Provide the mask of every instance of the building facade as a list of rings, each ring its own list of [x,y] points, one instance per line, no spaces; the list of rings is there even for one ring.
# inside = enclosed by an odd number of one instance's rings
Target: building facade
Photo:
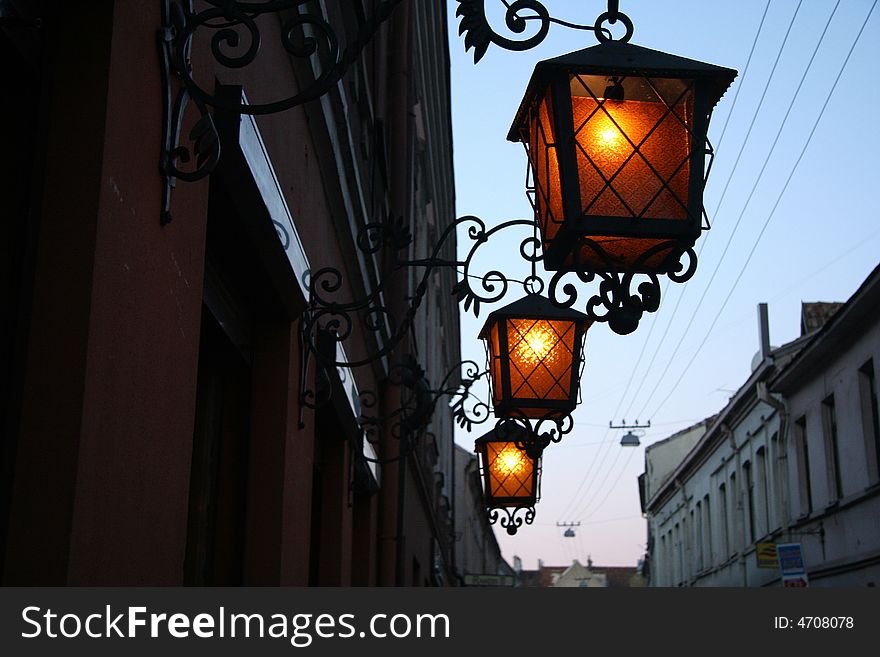
[[[878,401],[877,377],[880,372],[880,326],[877,313],[880,302],[880,271],[878,267],[854,295],[820,329],[792,362],[771,383],[771,388],[785,400],[786,419],[789,430],[788,451],[784,463],[789,484],[783,534],[800,543],[810,586],[875,586],[880,584],[880,405]]]
[[[880,296],[880,271],[878,267],[845,304],[803,304],[801,337],[780,348],[771,349],[763,321],[762,346],[751,376],[717,416],[710,419],[704,434],[672,469],[654,458],[665,450],[646,450],[646,473],[641,480],[648,531],[650,584],[654,586],[782,586],[782,573],[773,560],[759,559],[768,545],[799,543],[809,586],[873,586],[877,582],[880,535],[878,444],[880,426],[874,364],[880,356],[880,326],[875,313]],[[651,473],[662,472],[659,482]]]
[[[190,54],[193,79],[227,104],[208,108],[216,134],[192,97],[180,127],[180,144],[188,153],[162,151],[169,100],[179,100],[179,81],[163,78],[162,57],[169,34],[170,2],[16,2],[3,3],[0,72],[4,95],[2,212],[11,240],[2,242],[2,303],[9,313],[2,325],[2,469],[0,473],[0,539],[2,582],[11,585],[453,585],[452,548],[454,465],[451,416],[432,407],[430,395],[460,360],[454,270],[444,269],[423,280],[424,271],[397,263],[428,257],[454,218],[446,11],[439,3],[328,1],[255,18],[261,37],[258,59],[242,69],[223,65],[233,45],[208,26],[195,31]],[[296,56],[314,21],[292,43],[284,40],[286,26],[311,11],[333,29],[342,44],[357,43],[364,24],[396,4],[325,94],[286,111],[254,117],[231,109],[243,102],[261,104],[307,91],[327,61]],[[313,288],[340,305],[376,292],[377,303],[345,316],[315,313]],[[192,172],[216,155],[220,155],[210,176],[188,183],[185,175],[168,176],[168,162]],[[422,300],[412,323],[395,324],[416,295]],[[383,248],[363,249],[363,235],[383,234]],[[239,26],[239,48],[248,49],[248,28]],[[438,255],[454,258],[454,235]],[[313,277],[324,277],[326,287],[310,286]],[[363,365],[337,368],[336,360]]]
[[[455,502],[454,506],[456,510],[454,531],[455,541],[454,553],[456,570],[462,582],[475,581],[491,582],[495,585],[515,584],[514,570],[504,559],[486,512],[478,460],[477,456],[459,445],[455,445]]]

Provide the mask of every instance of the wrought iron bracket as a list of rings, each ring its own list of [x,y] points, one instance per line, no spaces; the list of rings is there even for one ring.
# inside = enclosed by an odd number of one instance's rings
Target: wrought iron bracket
[[[633,33],[633,25],[629,17],[619,11],[618,0],[608,0],[608,10],[597,17],[594,25],[586,25],[569,22],[552,16],[544,3],[538,0],[500,0],[505,5],[504,18],[505,27],[515,38],[506,37],[496,31],[491,25],[486,10],[486,0],[457,0],[458,4],[456,15],[459,19],[459,35],[463,36],[466,51],[474,48],[474,62],[478,63],[492,44],[511,51],[525,51],[540,45],[548,35],[551,23],[572,29],[592,31],[600,42],[612,40],[611,32],[602,25],[606,22],[613,25],[620,21],[626,29],[625,34],[617,40],[628,42]],[[529,23],[536,23],[535,27],[527,37]]]
[[[192,0],[161,0],[161,24],[158,35],[163,97],[163,120],[160,170],[164,178],[161,218],[163,226],[171,221],[170,201],[172,192],[178,180],[193,182],[207,177],[217,165],[220,157],[220,140],[209,108],[220,108],[241,114],[258,115],[280,112],[319,98],[330,91],[358,58],[364,48],[402,0],[378,0],[372,15],[365,15],[362,2],[350,3],[357,25],[356,35],[342,48],[334,28],[323,17],[308,7],[310,0],[203,0],[207,8],[195,11]],[[221,98],[203,87],[195,80],[191,61],[193,41],[197,32],[211,33],[210,52],[216,64],[231,69],[242,69],[256,62],[261,45],[260,16],[274,14],[281,22],[281,44],[289,56],[311,62],[314,77],[306,82],[291,96],[263,103],[243,103]],[[199,116],[182,139],[184,118],[191,103]]]
[[[533,523],[536,514],[534,506],[519,506],[517,507],[491,507],[487,509],[490,526],[500,522],[500,524],[506,531],[511,536],[515,535],[523,524],[530,525]]]
[[[490,227],[480,217],[462,216],[444,230],[427,259],[405,260],[398,256],[411,243],[412,237],[404,223],[390,216],[365,226],[356,240],[359,249],[368,256],[384,250],[386,264],[379,283],[362,298],[351,299],[339,298],[346,288],[343,273],[335,267],[324,267],[312,272],[309,281],[309,303],[300,321],[300,336],[306,353],[303,365],[313,356],[322,367],[358,368],[389,355],[410,331],[420,306],[429,288],[428,280],[435,271],[455,269],[460,278],[451,291],[465,310],[478,317],[484,305],[500,302],[512,289],[519,288],[526,294],[546,293],[553,303],[561,307],[578,306],[592,321],[605,322],[618,334],[627,334],[636,329],[642,316],[659,308],[661,291],[658,273],[642,274],[606,272],[539,272],[538,265],[542,260],[541,245],[534,220],[519,219],[506,221]],[[518,251],[531,272],[522,280],[515,279],[498,269],[478,270],[479,255],[492,253],[487,246],[500,234],[515,231],[531,233],[521,238]],[[670,252],[668,277],[675,282],[685,282],[696,270],[696,255],[692,249],[670,242],[658,245],[643,256],[650,259],[658,250]],[[396,316],[384,301],[386,289],[396,273],[415,268],[423,270],[404,310]],[[333,341],[344,344],[357,329],[363,335],[373,335],[379,347],[361,359],[345,360],[337,355],[344,352],[333,347],[318,349],[317,335],[321,332]],[[450,260],[439,257],[445,246],[457,233],[461,249],[463,236],[471,243],[462,259]],[[469,428],[474,422],[460,412],[455,417],[462,427]],[[601,247],[583,237],[578,248],[592,248],[599,252]],[[599,287],[591,291],[585,287],[596,282]]]

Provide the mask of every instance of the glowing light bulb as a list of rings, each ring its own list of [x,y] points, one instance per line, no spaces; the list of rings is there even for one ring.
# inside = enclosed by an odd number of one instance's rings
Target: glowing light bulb
[[[618,131],[611,127],[607,127],[599,131],[598,137],[600,141],[606,146],[611,146],[616,145],[618,138]]]
[[[524,453],[512,445],[507,445],[497,456],[496,464],[500,474],[503,476],[517,475],[522,474],[525,470],[526,466]]]
[[[554,348],[557,341],[554,331],[544,322],[536,322],[526,332],[512,354],[513,359],[533,366],[542,361],[547,364],[551,363],[555,358]]]
[[[536,335],[531,337],[529,344],[529,346],[538,358],[543,358],[549,352],[550,348],[545,335]]]

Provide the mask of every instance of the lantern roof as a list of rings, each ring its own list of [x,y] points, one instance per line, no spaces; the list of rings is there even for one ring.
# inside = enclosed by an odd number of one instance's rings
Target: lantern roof
[[[534,319],[578,322],[586,324],[591,323],[587,315],[569,307],[559,306],[546,297],[536,294],[529,294],[524,297],[490,313],[478,336],[482,339],[487,339],[493,323],[500,318],[511,318]]]
[[[528,431],[522,426],[514,422],[505,422],[502,426],[494,428],[481,436],[475,440],[475,448],[477,449],[489,442],[506,442],[527,441],[530,436]]]
[[[709,92],[709,107],[714,107],[728,89],[737,75],[736,70],[678,56],[621,41],[607,41],[594,46],[543,61],[537,63],[507,139],[514,142],[521,141],[520,127],[527,114],[532,98],[541,91],[555,75],[577,73],[587,74],[668,78],[706,79],[710,81]]]

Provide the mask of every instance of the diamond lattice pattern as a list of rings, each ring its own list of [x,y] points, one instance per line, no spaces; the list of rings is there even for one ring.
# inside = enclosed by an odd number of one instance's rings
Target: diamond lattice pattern
[[[652,90],[653,98],[619,101],[595,98],[591,95],[572,95],[572,105],[582,204],[584,215],[672,219],[687,220],[687,207],[691,135],[688,127],[692,94],[688,86],[674,98],[662,98]],[[648,80],[647,89],[654,90],[658,88]]]
[[[487,446],[487,458],[489,469],[489,482],[491,495],[496,498],[530,498],[533,494],[533,475],[534,465],[532,460],[512,442],[489,442]]]
[[[575,323],[570,321],[530,319],[507,319],[508,345],[510,357],[510,381],[512,397],[522,399],[566,400],[570,396],[572,363],[574,351]]]

